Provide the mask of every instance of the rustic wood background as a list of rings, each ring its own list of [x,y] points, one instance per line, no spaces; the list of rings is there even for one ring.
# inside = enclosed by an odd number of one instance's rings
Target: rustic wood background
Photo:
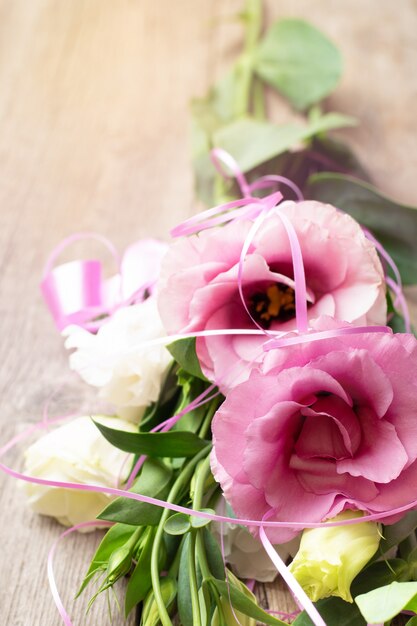
[[[38,285],[46,255],[62,238],[75,231],[94,230],[111,238],[120,249],[144,235],[166,236],[169,227],[194,212],[188,141],[188,102],[192,96],[201,95],[233,58],[241,38],[241,28],[232,18],[244,5],[240,0],[9,0],[0,0],[0,168],[1,342],[0,347],[1,443],[40,418],[45,399],[58,390],[49,410],[53,416],[72,409],[92,411],[93,397],[76,377],[69,374],[62,340],[54,329],[39,295]],[[266,21],[285,16],[302,16],[313,22],[337,42],[345,59],[345,76],[328,105],[331,109],[358,116],[361,126],[342,134],[363,159],[380,188],[401,201],[417,204],[416,98],[417,94],[417,5],[415,0],[352,0],[348,3],[335,0],[267,0]],[[0,475],[0,624],[10,626],[51,626],[61,624],[45,579],[48,549],[61,530],[55,522],[34,516],[25,506],[25,498],[14,480]],[[58,585],[76,626],[109,624],[104,601],[86,618],[84,600],[73,602],[73,595],[96,544],[92,536],[71,536],[59,547],[56,563]],[[279,586],[271,585],[259,595],[283,611],[292,604]],[[283,120],[291,116],[284,104],[274,103],[274,117]],[[16,453],[7,457],[18,468],[21,457]],[[416,291],[408,292],[416,312]],[[116,617],[114,624],[125,623]]]

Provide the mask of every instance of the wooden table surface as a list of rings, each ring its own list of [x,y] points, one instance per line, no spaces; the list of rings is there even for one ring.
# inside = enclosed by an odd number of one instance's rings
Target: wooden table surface
[[[120,249],[145,235],[166,237],[169,227],[194,212],[188,141],[188,102],[192,96],[201,95],[233,58],[241,37],[241,27],[229,18],[243,8],[239,0],[48,0],[0,0],[0,246],[1,268],[0,331],[1,442],[5,442],[28,424],[39,420],[45,400],[56,390],[49,414],[61,414],[71,409],[92,412],[95,398],[75,376],[69,374],[62,340],[54,329],[39,295],[38,285],[46,256],[55,244],[71,232],[93,230],[111,238]],[[358,117],[362,125],[341,135],[357,150],[379,187],[399,200],[417,204],[417,135],[416,122],[417,72],[417,5],[415,0],[352,0],[348,3],[335,0],[271,0],[266,3],[267,22],[282,16],[303,16],[318,26],[338,43],[345,60],[344,78],[327,107]],[[35,516],[26,508],[24,494],[13,480],[0,474],[0,626],[53,626],[61,623],[49,591],[46,575],[46,553],[61,529],[55,522]],[[105,603],[101,601],[87,618],[83,599],[73,603],[74,592],[96,544],[92,536],[70,536],[59,548],[56,560],[57,583],[76,626],[109,624]],[[266,590],[271,601],[285,611],[287,599],[276,584]],[[274,104],[274,118],[284,120],[291,116],[285,105]],[[20,452],[6,457],[15,468],[20,466]],[[410,301],[417,303],[416,291],[409,291]],[[125,623],[116,617],[114,625]]]

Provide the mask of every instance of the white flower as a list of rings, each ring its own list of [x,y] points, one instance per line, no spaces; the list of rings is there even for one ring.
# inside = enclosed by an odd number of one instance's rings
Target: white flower
[[[276,577],[278,573],[270,558],[265,551],[260,540],[255,538],[246,528],[233,524],[223,523],[222,527],[224,554],[226,562],[231,565],[233,570],[239,578],[248,579],[253,579],[260,582],[272,582]],[[289,556],[294,556],[298,549],[300,540],[298,536],[285,544],[275,546],[275,548],[282,559],[286,561]],[[234,517],[234,513],[229,504],[224,507],[220,502],[216,507],[216,512],[221,515],[225,515],[229,517]],[[220,524],[214,525],[214,531],[220,543]]]
[[[98,485],[102,487],[116,487],[119,479],[126,480],[130,465],[127,454],[111,445],[101,434],[90,417],[80,417],[55,429],[43,436],[28,448],[25,454],[26,473],[31,476],[49,480]],[[114,497],[106,494],[51,487],[30,483],[24,483],[29,504],[35,512],[54,517],[63,525],[70,526],[83,522],[93,520]],[[99,421],[110,428],[134,432],[136,429],[134,425],[121,419],[99,416]]]
[[[159,316],[155,299],[151,297],[141,303],[120,309],[98,331],[95,336],[79,326],[70,326],[65,329],[63,334],[68,336],[65,347],[77,349],[69,358],[71,369],[75,370],[89,384],[100,388],[100,397],[113,403],[117,408],[118,415],[133,421],[139,421],[146,407],[158,399],[163,381],[171,361],[171,356],[163,345],[140,347],[147,341],[162,337],[166,334]]]

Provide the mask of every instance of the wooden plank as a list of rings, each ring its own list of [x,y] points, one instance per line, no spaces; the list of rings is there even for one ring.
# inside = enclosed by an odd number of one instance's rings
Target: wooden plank
[[[63,237],[75,231],[94,230],[108,236],[121,247],[145,235],[165,236],[171,226],[193,212],[192,186],[187,139],[188,117],[187,103],[193,95],[203,94],[214,77],[220,75],[234,55],[242,33],[238,24],[219,20],[236,13],[243,6],[240,1],[162,0],[153,3],[148,0],[75,0],[68,2],[57,0],[0,0],[0,202],[1,212],[0,247],[1,271],[0,330],[1,441],[6,441],[26,425],[39,419],[44,404],[54,391],[58,393],[51,403],[51,416],[71,410],[91,411],[96,400],[67,369],[67,356],[41,301],[37,287],[47,253]],[[304,16],[337,40],[345,56],[346,75],[328,107],[360,117],[362,126],[344,135],[360,153],[381,188],[402,200],[417,203],[415,106],[417,14],[413,0],[402,0],[401,11],[389,0],[351,0],[349,6],[318,0],[313,5],[308,0],[272,2],[267,2],[267,20],[288,15]],[[12,480],[0,475],[1,549],[0,600],[2,623],[17,626],[50,626],[60,623],[46,582],[46,556],[60,529],[56,523],[36,517],[26,509],[22,492]],[[75,625],[107,623],[105,603],[99,603],[94,613],[85,618],[83,602],[72,603],[72,596],[94,547],[90,535],[68,538],[59,548],[56,563],[58,583]],[[287,596],[275,586],[268,593],[275,607],[287,608]],[[276,100],[272,107],[276,118],[294,117]],[[8,461],[17,468],[21,462],[19,453],[8,455]]]

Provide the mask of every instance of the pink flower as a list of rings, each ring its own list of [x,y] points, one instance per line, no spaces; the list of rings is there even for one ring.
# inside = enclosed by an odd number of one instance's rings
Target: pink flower
[[[213,439],[212,470],[237,516],[259,520],[272,509],[272,521],[318,522],[335,516],[346,509],[389,513],[390,509],[404,505],[416,498],[417,488],[417,341],[413,335],[370,332],[314,341],[269,352],[263,364],[263,371],[252,371],[249,380],[232,389],[213,420]],[[270,529],[268,533],[273,542],[279,543],[289,540],[297,532],[289,529]],[[342,325],[324,316],[312,324],[317,331]]]
[[[358,223],[346,214],[338,212],[334,207],[311,201],[299,203],[284,202],[280,209],[291,220],[301,245],[307,282],[310,320],[323,314],[358,324],[386,324],[385,286],[382,268],[374,246],[365,237]],[[237,280],[239,260],[244,243],[253,222],[236,220],[221,228],[211,229],[181,240],[173,245],[164,260],[161,272],[159,306],[161,318],[168,332],[173,333],[228,328],[255,328],[240,299]],[[278,216],[272,215],[265,220],[253,241],[244,262],[243,285],[247,304],[253,316],[263,327],[276,330],[289,330],[294,328],[294,282],[290,248],[287,235]],[[262,352],[263,337],[224,336],[197,339],[197,352],[205,374],[226,390],[249,376],[249,368],[245,366]]]

